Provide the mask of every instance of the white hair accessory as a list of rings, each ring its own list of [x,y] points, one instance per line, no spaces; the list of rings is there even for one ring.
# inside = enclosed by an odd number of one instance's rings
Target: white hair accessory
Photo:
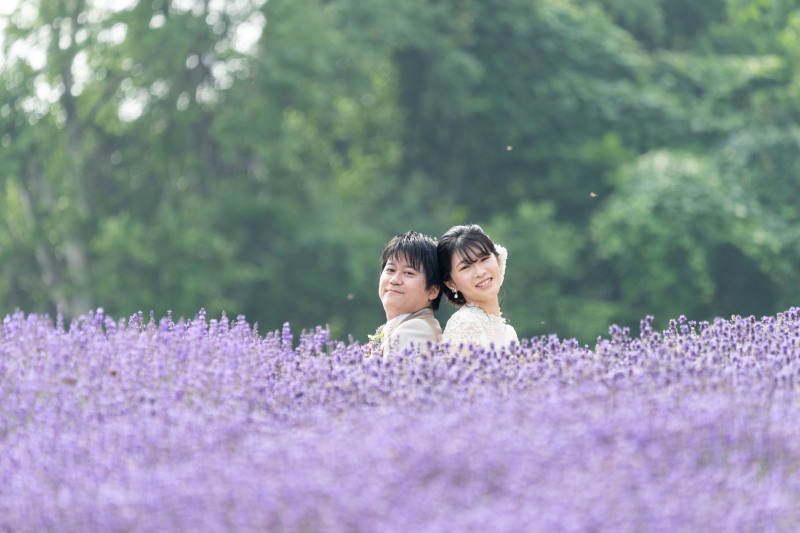
[[[500,245],[495,244],[495,248],[498,253],[497,259],[499,268],[500,278],[501,285],[504,279],[504,278],[508,253],[506,248]]]

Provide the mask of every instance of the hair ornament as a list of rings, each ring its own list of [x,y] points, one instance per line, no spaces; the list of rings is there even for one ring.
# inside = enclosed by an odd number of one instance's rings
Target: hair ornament
[[[495,249],[497,250],[498,256],[497,260],[498,262],[500,277],[500,283],[502,284],[504,278],[506,267],[508,253],[506,248],[500,245],[495,244]]]

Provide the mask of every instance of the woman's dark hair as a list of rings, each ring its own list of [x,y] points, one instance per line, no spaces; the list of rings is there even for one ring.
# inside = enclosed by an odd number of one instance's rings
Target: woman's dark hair
[[[442,281],[437,253],[436,241],[430,237],[413,231],[395,236],[386,246],[381,257],[381,272],[390,260],[404,256],[414,269],[424,273],[426,281],[426,290],[436,286],[441,286]],[[431,309],[434,311],[438,310],[441,301],[442,289],[439,293],[431,302]]]
[[[473,264],[483,257],[490,254],[499,255],[494,244],[479,225],[461,225],[450,228],[439,240],[437,246],[438,261],[442,279],[442,287],[440,292],[445,294],[449,302],[460,307],[466,303],[463,293],[459,293],[458,297],[454,299],[452,290],[443,283],[451,280],[452,259],[456,253],[459,258],[468,264]]]

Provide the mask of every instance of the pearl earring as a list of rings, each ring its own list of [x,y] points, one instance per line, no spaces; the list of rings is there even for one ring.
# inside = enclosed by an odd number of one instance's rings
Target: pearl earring
[[[458,299],[458,292],[454,287],[453,289],[453,297],[454,299]]]

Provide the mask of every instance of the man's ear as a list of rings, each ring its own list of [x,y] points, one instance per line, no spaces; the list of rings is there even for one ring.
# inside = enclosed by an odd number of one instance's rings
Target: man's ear
[[[427,291],[429,300],[433,300],[434,299],[439,295],[440,289],[439,285],[434,285]]]

